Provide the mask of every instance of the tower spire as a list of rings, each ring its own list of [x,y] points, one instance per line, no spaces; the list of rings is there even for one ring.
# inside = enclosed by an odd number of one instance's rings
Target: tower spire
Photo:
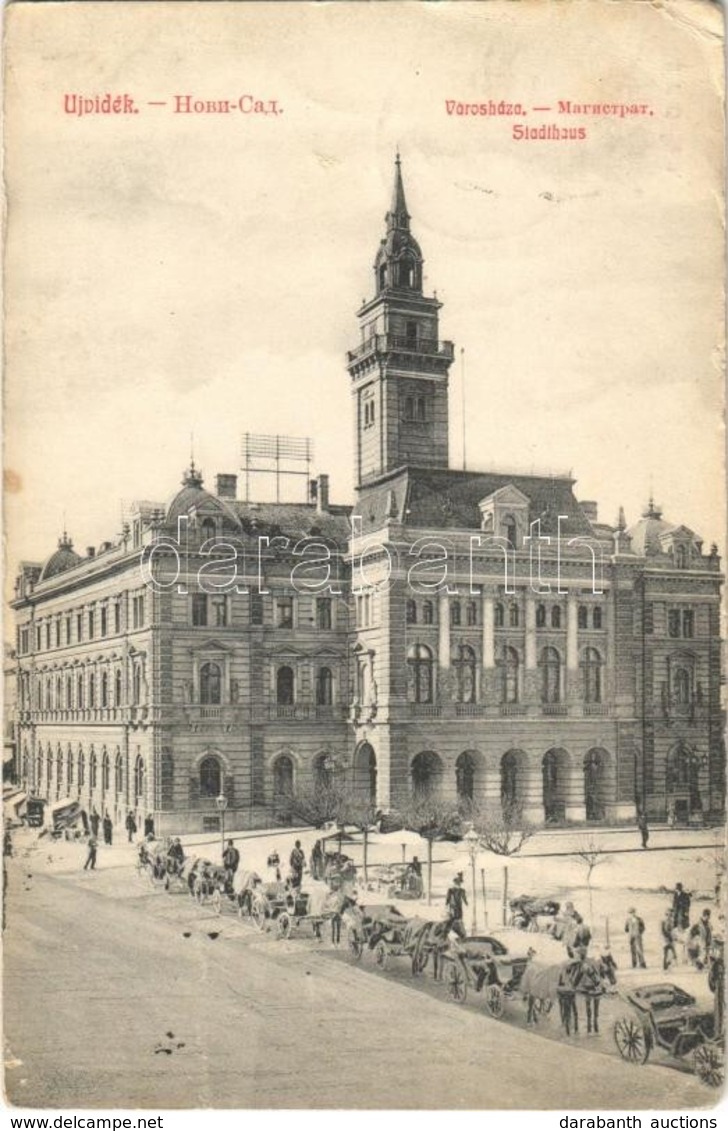
[[[386,217],[388,230],[395,228],[409,230],[409,221],[410,217],[407,210],[401,168],[401,160],[399,150],[397,150],[395,161],[395,174],[391,205]]]

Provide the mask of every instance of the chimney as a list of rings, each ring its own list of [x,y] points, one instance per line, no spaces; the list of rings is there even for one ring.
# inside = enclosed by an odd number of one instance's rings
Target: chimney
[[[87,548],[86,552],[88,558],[94,558],[96,553],[95,547],[91,546]]]
[[[216,479],[216,494],[218,498],[236,499],[237,495],[237,475],[233,474],[217,474]]]
[[[110,541],[106,541],[100,544],[99,551],[101,553],[105,553],[112,549],[112,544]]]
[[[585,501],[580,501],[579,506],[586,517],[589,521],[594,523],[598,521],[598,505],[597,501],[587,500]]]
[[[320,513],[328,512],[329,508],[329,476],[326,474],[321,474],[317,476],[316,482],[317,486],[316,495],[317,512]]]

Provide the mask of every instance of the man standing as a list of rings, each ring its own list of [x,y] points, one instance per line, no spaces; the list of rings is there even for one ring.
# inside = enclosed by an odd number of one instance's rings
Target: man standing
[[[87,846],[88,854],[84,866],[84,870],[95,870],[97,854],[97,838],[92,834],[88,838]]]
[[[446,896],[447,924],[447,933],[453,931],[462,939],[467,938],[463,920],[464,916],[464,907],[467,903],[467,896],[463,886],[463,873],[459,872],[455,877],[452,885],[448,890]]]
[[[667,971],[672,963],[677,963],[677,957],[674,942],[674,920],[672,911],[669,908],[665,913],[664,917],[661,923],[661,930],[663,941],[663,970]]]
[[[294,848],[291,853],[289,861],[291,872],[290,880],[292,888],[301,888],[302,878],[305,863],[305,855],[302,849],[300,840],[296,840]]]
[[[239,866],[240,860],[240,853],[233,843],[232,839],[229,839],[223,855],[223,865],[226,871],[226,878],[228,883],[232,885],[233,877]]]
[[[632,907],[629,910],[628,916],[625,926],[625,931],[628,935],[629,940],[632,964],[632,968],[646,968],[643,945],[644,921],[636,914],[636,909]]]
[[[154,839],[154,820],[152,814],[147,814],[144,821],[144,835],[145,839]]]
[[[112,844],[113,826],[109,813],[106,810],[103,820],[103,830],[104,842],[107,846]]]
[[[99,814],[95,807],[94,807],[91,813],[90,818],[91,833],[95,839],[98,839],[100,820]]]
[[[137,828],[136,822],[132,811],[130,810],[127,815],[125,825],[128,835],[128,842],[132,844],[134,835],[136,834]]]
[[[649,829],[644,811],[640,810],[637,819],[637,824],[640,832],[642,844],[642,848],[645,849],[648,847],[649,833]]]
[[[691,893],[684,891],[682,883],[677,883],[675,889],[673,896],[673,906],[672,906],[674,925],[679,930],[687,930],[689,927],[689,918],[691,902]]]

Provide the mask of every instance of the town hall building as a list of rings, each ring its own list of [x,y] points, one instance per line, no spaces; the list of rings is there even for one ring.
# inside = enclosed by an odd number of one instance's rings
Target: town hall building
[[[121,822],[128,811],[153,816],[158,833],[217,829],[222,795],[227,829],[269,825],[289,793],[339,779],[385,812],[426,793],[519,811],[536,824],[634,822],[638,807],[652,819],[698,822],[723,814],[724,800],[723,718],[721,709],[720,558],[692,529],[663,515],[652,500],[635,523],[601,521],[595,502],[578,499],[572,477],[453,469],[449,464],[448,378],[454,344],[440,338],[440,302],[423,291],[423,254],[412,232],[398,157],[386,230],[375,255],[371,297],[359,310],[359,341],[346,356],[354,417],[355,505],[332,504],[326,474],[312,480],[309,503],[252,502],[239,500],[236,475],[220,473],[209,486],[193,463],[168,502],[138,502],[120,536],[80,554],[65,532],[45,563],[22,563],[15,594],[17,707],[14,740],[17,777],[28,790],[50,801],[73,797]]]

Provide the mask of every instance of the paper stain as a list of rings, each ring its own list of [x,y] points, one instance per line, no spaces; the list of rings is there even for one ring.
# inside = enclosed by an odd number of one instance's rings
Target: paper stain
[[[10,468],[6,468],[3,473],[3,483],[5,492],[9,494],[17,494],[21,492],[23,488],[22,478],[19,473]]]

